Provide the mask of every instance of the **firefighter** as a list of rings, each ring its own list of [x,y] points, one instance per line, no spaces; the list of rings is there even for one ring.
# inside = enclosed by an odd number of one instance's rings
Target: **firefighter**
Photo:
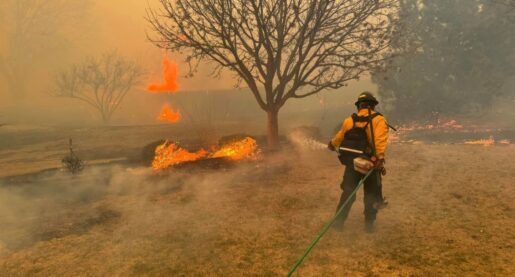
[[[364,175],[354,170],[352,162],[355,156],[350,155],[356,152],[352,148],[360,149],[353,146],[362,145],[366,146],[360,152],[374,164],[374,171],[364,183],[364,199],[365,231],[370,232],[374,232],[374,224],[378,209],[382,208],[387,205],[382,195],[381,178],[386,172],[384,168],[385,160],[385,152],[387,147],[388,137],[388,125],[386,119],[379,113],[374,110],[379,101],[369,92],[362,92],[355,103],[358,112],[345,119],[340,130],[328,144],[328,148],[333,151],[343,149],[347,149],[353,153],[340,152],[342,163],[346,166],[342,183],[341,184],[342,193],[337,207],[337,211],[352,193]],[[354,195],[336,220],[333,226],[336,230],[342,231],[345,220],[356,197]],[[340,147],[343,145],[347,147]]]

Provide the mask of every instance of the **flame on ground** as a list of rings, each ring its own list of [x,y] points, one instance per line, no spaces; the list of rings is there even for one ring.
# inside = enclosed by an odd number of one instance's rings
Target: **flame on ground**
[[[402,126],[397,129],[402,132],[405,131],[426,130],[442,130],[451,129],[460,130],[466,128],[461,124],[459,124],[456,120],[452,119],[451,119],[447,121],[443,121],[439,120],[436,124],[428,124],[424,125],[418,124],[414,124],[406,126]]]
[[[508,139],[504,139],[497,142],[500,144],[505,145],[510,145],[511,144],[509,140]]]
[[[473,145],[477,145],[490,146],[494,144],[495,142],[495,141],[492,136],[488,139],[472,140],[465,141],[464,143],[466,144]]]
[[[181,118],[181,114],[179,111],[175,111],[167,104],[165,104],[162,109],[158,117],[158,120],[166,122],[170,122],[174,123],[180,120]]]
[[[498,140],[499,141],[494,140],[493,136],[489,136],[491,137],[488,139],[473,140],[469,140],[464,142],[466,144],[473,145],[477,145],[490,146],[495,144],[502,145],[510,146],[512,145],[510,141],[511,140],[506,139]]]
[[[211,155],[211,158],[226,158],[232,160],[245,160],[243,159],[251,160],[255,160],[259,154],[259,150],[256,141],[249,137],[247,137],[242,140],[237,141],[223,145],[222,147]]]
[[[197,160],[203,158],[207,156],[208,152],[202,149],[194,153],[188,151],[180,147],[177,144],[166,141],[164,143],[156,147],[154,159],[152,163],[152,168],[156,170],[167,168],[175,165],[183,163]]]
[[[155,170],[159,170],[163,169],[184,163],[193,161],[220,158],[224,158],[228,160],[258,160],[260,153],[260,151],[255,140],[249,137],[244,138],[244,139],[226,144],[218,148],[214,148],[210,153],[203,149],[193,153],[186,150],[173,143],[167,141],[164,143],[156,147],[154,159],[152,163],[152,168]]]
[[[161,93],[171,93],[179,91],[179,86],[177,82],[178,71],[178,67],[176,63],[171,62],[166,54],[165,54],[163,58],[163,69],[164,83],[158,84],[150,84],[147,88],[148,92]]]
[[[441,127],[444,128],[459,129],[463,129],[464,127],[463,125],[459,124],[456,120],[452,119],[452,120],[440,124]]]

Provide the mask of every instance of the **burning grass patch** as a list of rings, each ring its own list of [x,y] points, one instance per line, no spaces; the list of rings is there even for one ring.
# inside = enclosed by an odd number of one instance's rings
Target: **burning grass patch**
[[[185,164],[197,163],[207,165],[222,165],[224,160],[229,161],[239,161],[258,160],[260,157],[261,151],[258,146],[256,140],[250,137],[245,137],[240,139],[233,138],[218,146],[211,146],[209,151],[202,148],[193,152],[181,147],[178,143],[174,142],[166,141],[155,148],[155,154],[151,165],[154,170],[160,170]]]
[[[514,140],[515,142],[515,131],[511,130],[432,130],[416,130],[405,132],[399,132],[399,134],[393,133],[399,137],[397,142],[413,142],[436,143],[466,144],[473,145],[498,145],[507,146],[511,145]]]
[[[89,232],[43,241],[26,249],[6,254],[0,261],[0,276],[50,275],[71,276],[90,274],[105,276],[153,275],[158,276],[283,276],[333,214],[339,195],[342,168],[329,152],[322,152],[301,162],[297,156],[285,155],[278,157],[267,156],[265,161],[257,162],[248,167],[238,166],[235,170],[190,172],[183,170],[171,170],[156,178],[147,167],[142,175],[119,169],[115,187],[129,187],[128,192],[116,191],[100,203],[91,203],[89,213],[76,204],[67,208],[88,216],[83,219],[100,217],[98,211],[104,202],[122,212],[122,217],[107,219],[102,224],[92,218]],[[513,276],[513,226],[512,222],[513,198],[511,148],[492,147],[487,149],[480,146],[472,156],[467,145],[428,145],[424,147],[396,144],[390,149],[389,172],[384,181],[385,194],[391,201],[389,207],[379,213],[377,232],[373,235],[363,233],[362,201],[355,202],[343,233],[329,232],[306,259],[297,273],[302,276],[442,276],[482,275]],[[89,169],[78,178],[86,178]],[[291,169],[282,173],[281,168]]]

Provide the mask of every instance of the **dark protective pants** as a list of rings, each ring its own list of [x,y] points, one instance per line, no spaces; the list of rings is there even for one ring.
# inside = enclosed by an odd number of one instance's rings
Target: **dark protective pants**
[[[372,222],[376,219],[377,209],[374,208],[374,203],[382,201],[382,194],[380,184],[380,174],[375,170],[367,179],[364,184],[364,213],[366,221]],[[352,166],[347,166],[344,175],[343,180],[340,186],[343,191],[342,192],[337,208],[337,212],[343,204],[349,197],[356,188],[359,182],[364,176],[364,175],[354,170]],[[356,198],[354,194],[349,202],[344,208],[335,223],[337,224],[341,224],[345,221]]]

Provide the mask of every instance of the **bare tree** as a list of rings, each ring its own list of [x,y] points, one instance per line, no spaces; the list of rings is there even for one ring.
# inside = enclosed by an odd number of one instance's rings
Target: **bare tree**
[[[149,8],[147,17],[156,35],[150,38],[157,46],[174,51],[185,52],[193,74],[200,61],[213,61],[217,65],[215,75],[225,68],[235,72],[239,82],[244,82],[250,89],[259,105],[268,115],[268,142],[271,149],[278,147],[278,111],[289,99],[307,97],[327,89],[336,89],[345,85],[349,80],[356,79],[363,73],[382,65],[388,55],[388,47],[396,18],[397,1],[393,0],[227,0],[160,0],[160,9]]]
[[[45,60],[62,50],[68,45],[70,37],[77,35],[75,28],[84,22],[84,17],[89,9],[92,0],[77,1],[57,0],[1,0],[0,5],[0,49],[0,80],[4,80],[8,90],[14,99],[21,100],[27,92],[27,85],[35,69],[42,62],[51,62],[55,64],[55,60]]]
[[[69,69],[58,75],[57,82],[56,96],[67,97],[78,99],[92,106],[100,112],[103,122],[107,124],[118,107],[132,87],[139,82],[143,74],[143,70],[135,62],[127,60],[115,53],[104,54],[101,58],[90,58],[79,64],[74,65]]]

